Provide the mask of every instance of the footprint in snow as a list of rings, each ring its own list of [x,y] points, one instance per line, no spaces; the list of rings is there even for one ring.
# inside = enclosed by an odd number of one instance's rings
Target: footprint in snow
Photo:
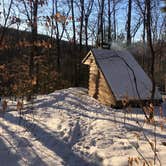
[[[28,141],[28,139],[24,137],[20,137],[19,141],[18,139],[19,143],[18,141],[18,147],[29,147],[33,145]]]
[[[62,126],[63,125],[58,125],[57,128],[59,130],[61,130]]]
[[[70,137],[71,135],[70,140],[70,144],[69,142],[70,146],[72,146],[79,141],[82,136],[81,128],[79,122],[80,121],[77,121],[73,129],[72,131],[71,129]]]

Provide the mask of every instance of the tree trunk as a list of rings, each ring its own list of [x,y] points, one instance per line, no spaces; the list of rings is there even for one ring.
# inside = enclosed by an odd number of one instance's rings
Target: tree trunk
[[[36,92],[37,94],[38,88],[38,79],[37,81],[38,76],[38,72],[37,65],[38,67],[38,62],[36,62],[36,67],[34,61],[34,57],[37,56],[38,52],[37,51],[36,41],[37,43],[37,32],[38,28],[37,24],[38,8],[38,0],[35,0],[33,3],[33,13],[32,28],[31,26],[32,30],[32,43],[33,43],[31,56],[30,57],[30,75],[31,79],[36,79],[36,83],[34,88],[33,89],[33,93]]]
[[[131,44],[131,14],[132,6],[131,8],[132,4],[132,0],[128,0],[128,12],[127,25],[127,46],[130,46]]]
[[[113,29],[114,33],[113,40],[116,40],[116,12],[115,8],[116,4],[115,5],[115,0],[113,0]]]
[[[85,43],[87,49],[88,47],[88,17],[89,16],[85,15]]]
[[[71,7],[72,15],[72,19],[73,33],[73,42],[75,47],[76,41],[76,36],[75,29],[76,31],[75,26],[75,19],[74,8],[74,4],[73,0],[71,0]]]
[[[73,40],[72,55],[74,57],[73,61],[74,59],[74,74],[73,74],[75,78],[74,82],[74,86],[78,87],[76,86],[78,86],[78,81],[79,83],[78,79],[79,81],[78,68],[77,66],[78,62],[78,57],[76,53],[75,54],[76,48],[76,33],[75,20],[74,5],[74,1],[72,0],[70,0],[71,6],[72,20],[73,39],[71,40]]]
[[[5,18],[4,23],[0,37],[0,44],[1,44],[5,35],[7,23],[10,15],[11,9],[13,4],[13,0],[11,0],[9,6],[7,13],[7,14],[6,16],[4,12],[4,18],[5,16],[4,20]],[[3,11],[5,10],[4,8]]]
[[[56,28],[56,47],[57,61],[57,70],[60,71],[61,66],[60,62],[61,54],[60,41],[59,37],[60,38],[59,32],[59,28],[57,20],[55,20]],[[59,2],[55,1],[55,12],[58,13],[58,4],[57,3]]]
[[[111,46],[111,40],[112,42],[111,33],[111,11],[110,7],[111,3],[111,0],[108,0],[108,47],[110,50]]]
[[[32,7],[31,5],[32,15],[32,22],[31,26],[32,36],[32,44],[33,44],[32,48],[31,52],[32,51],[30,56],[29,67],[30,67],[29,69],[29,73],[30,77],[33,77],[35,73],[33,72],[35,72],[34,69],[34,58],[37,54],[37,48],[35,42],[36,44],[37,38],[37,24],[38,8],[38,0],[35,0],[33,3]]]
[[[81,10],[81,14],[80,27],[80,51],[82,48],[82,40],[83,28],[84,14],[84,0],[80,0]]]
[[[142,36],[144,49],[144,53],[142,57],[142,64],[144,68],[145,66],[145,59],[147,50],[146,45],[145,37],[146,31],[145,33],[146,29],[146,17],[144,12],[143,17],[143,35]]]
[[[89,0],[88,5],[87,12],[85,14],[85,40],[86,48],[88,48],[88,27],[89,17],[92,11],[92,7],[93,7],[94,0]]]
[[[152,39],[151,24],[151,0],[147,0],[145,1],[146,3],[146,17],[147,23],[146,27],[147,35],[147,43],[150,50],[151,56],[151,70],[150,70],[152,82],[152,91],[151,98],[154,99],[155,89],[155,79],[154,74],[155,70],[154,72],[155,58],[155,53],[153,47]]]
[[[100,22],[100,26],[101,40],[101,47],[103,47],[104,39],[104,28],[103,30],[104,21],[103,17],[104,13],[104,0],[101,0],[101,13]]]

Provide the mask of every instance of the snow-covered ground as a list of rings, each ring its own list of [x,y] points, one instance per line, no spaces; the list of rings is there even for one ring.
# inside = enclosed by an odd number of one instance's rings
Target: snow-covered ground
[[[143,157],[150,166],[150,164],[154,165],[154,154],[151,146],[155,146],[154,126],[143,122],[146,120],[139,109],[125,110],[118,110],[106,107],[100,104],[94,99],[87,95],[87,90],[82,88],[71,88],[57,91],[48,95],[38,96],[32,104],[24,103],[24,109],[21,117],[16,110],[16,103],[9,101],[8,104],[8,111],[0,116],[0,166],[15,166],[19,165],[23,166],[27,165],[40,166],[62,166],[60,165],[69,166],[124,166],[129,165],[129,160],[134,165],[143,165],[144,162]],[[156,141],[157,155],[161,163],[160,164],[156,158],[156,165],[166,165],[166,129],[160,127],[161,123],[165,122],[165,119],[155,115],[156,125]],[[162,105],[164,109],[166,109],[166,105]],[[146,140],[147,136],[151,143]],[[144,127],[139,127],[138,123],[143,126]],[[126,110],[129,112],[125,114]]]

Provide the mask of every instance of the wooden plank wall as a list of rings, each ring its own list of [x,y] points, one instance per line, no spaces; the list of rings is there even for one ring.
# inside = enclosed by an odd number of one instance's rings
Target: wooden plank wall
[[[95,63],[93,63],[95,62],[91,63],[90,67],[89,76],[89,91],[88,91],[90,96],[93,97],[95,96],[96,88],[96,81],[98,77],[98,69]]]
[[[101,71],[100,72],[99,83],[98,98],[99,102],[106,105],[110,105],[108,106],[113,105],[113,107],[116,103],[115,97],[114,96],[105,79]]]
[[[98,67],[95,61],[95,59],[92,54],[91,54],[84,63],[84,64],[88,64],[90,66],[89,71],[89,87],[88,92],[90,96],[95,98],[101,103],[105,105],[110,105],[108,106],[114,105],[116,104],[116,100],[113,94],[113,93],[109,87],[102,73]]]
[[[92,60],[94,61],[90,64],[89,79],[89,91],[88,91],[90,96],[95,98],[101,103],[105,105],[115,105],[116,101],[115,102],[115,98],[112,92],[107,84],[107,83],[102,73],[98,68],[95,62],[95,60]]]

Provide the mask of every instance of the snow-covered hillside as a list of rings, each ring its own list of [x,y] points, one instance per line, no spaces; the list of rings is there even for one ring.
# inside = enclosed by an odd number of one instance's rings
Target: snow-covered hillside
[[[25,103],[23,112],[21,118],[16,109],[15,102],[9,102],[8,111],[4,114],[1,113],[0,122],[0,165],[3,166],[31,165],[36,166],[62,166],[60,165],[69,166],[123,166],[128,165],[128,159],[133,159],[133,165],[142,165],[144,161],[141,155],[144,157],[149,164],[154,162],[154,154],[150,145],[145,138],[146,135],[153,144],[154,140],[154,126],[144,123],[144,117],[138,109],[132,109],[132,112],[124,114],[125,110],[117,110],[106,107],[100,104],[94,99],[87,95],[87,90],[82,88],[71,88],[57,91],[48,95],[38,96],[32,104]],[[157,116],[154,118],[158,121],[156,126],[157,148],[157,153],[162,165],[166,165],[166,129],[161,130],[160,123],[162,119]],[[143,126],[144,130],[138,125],[137,121]],[[157,159],[156,160],[156,165],[160,165]],[[125,121],[124,116],[126,116]]]

